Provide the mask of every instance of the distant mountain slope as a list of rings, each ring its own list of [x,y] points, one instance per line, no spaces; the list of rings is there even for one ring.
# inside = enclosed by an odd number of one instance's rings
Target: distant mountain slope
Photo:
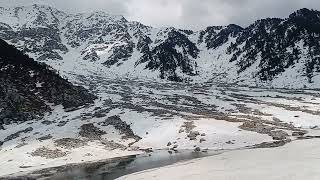
[[[285,19],[267,19],[259,20],[245,28],[233,24],[226,26],[211,26],[201,31],[182,30],[174,28],[155,28],[144,25],[138,22],[129,22],[122,16],[111,15],[103,12],[80,14],[68,14],[47,6],[38,5],[24,7],[8,8],[0,8],[0,38],[16,46],[38,61],[45,62],[66,75],[74,74],[79,75],[86,75],[94,73],[100,73],[104,76],[113,77],[131,77],[165,79],[175,81],[193,81],[197,82],[218,81],[248,85],[295,88],[307,87],[312,88],[320,88],[319,35],[319,11],[304,9],[298,10]]]
[[[35,61],[19,51],[13,46],[9,45],[4,41],[0,39],[0,128],[2,124],[8,124],[14,122],[21,122],[39,117],[40,117],[46,112],[50,111],[50,104],[55,105],[62,105],[66,108],[78,107],[88,103],[92,103],[95,97],[89,93],[84,88],[80,87],[74,86],[69,82],[63,79],[53,70],[46,65]]]
[[[280,19],[270,19],[260,20],[242,31],[242,32],[236,40],[229,48],[229,53],[233,54],[231,61],[236,61],[237,66],[239,66],[238,73],[245,72],[252,67],[256,67],[256,70],[253,75],[262,81],[271,81],[279,79],[287,75],[288,80],[299,80],[294,77],[299,76],[304,79],[305,83],[312,83],[320,79],[313,76],[319,76],[320,70],[320,12],[316,11],[311,11],[307,9],[302,9],[292,14],[291,14],[289,18],[284,20]]]

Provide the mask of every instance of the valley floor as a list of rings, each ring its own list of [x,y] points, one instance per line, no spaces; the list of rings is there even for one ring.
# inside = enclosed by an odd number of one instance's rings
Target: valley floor
[[[214,156],[204,158],[185,162],[157,169],[153,169],[119,178],[119,180],[158,180],[162,179],[179,180],[193,180],[198,179],[207,180],[211,179],[224,180],[281,180],[299,180],[303,179],[314,180],[318,180],[320,176],[320,171],[317,167],[320,162],[319,156],[320,146],[320,139],[311,139],[313,140],[296,141],[285,146],[268,149],[253,149],[249,150],[233,151]]]
[[[42,119],[23,123],[4,126],[5,130],[0,130],[0,140],[3,144],[0,148],[0,176],[26,172],[73,163],[81,163],[141,153],[146,151],[162,149],[172,152],[182,150],[206,151],[211,150],[229,150],[243,148],[257,148],[282,146],[291,141],[308,136],[313,136],[309,132],[318,130],[320,126],[320,96],[318,90],[302,90],[268,89],[241,87],[211,83],[203,84],[162,83],[160,82],[103,78],[102,76],[79,76],[76,82],[88,88],[99,97],[95,104],[77,109],[64,110],[59,106],[53,106],[53,112],[48,114]]]

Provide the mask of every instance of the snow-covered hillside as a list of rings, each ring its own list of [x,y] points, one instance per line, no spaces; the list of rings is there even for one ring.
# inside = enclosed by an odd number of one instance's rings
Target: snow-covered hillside
[[[127,21],[123,16],[108,14],[104,12],[77,14],[69,14],[48,6],[39,5],[22,7],[8,8],[0,8],[0,37],[13,44],[39,61],[45,62],[58,70],[62,74],[72,79],[72,74],[79,75],[98,74],[109,77],[124,77],[148,79],[162,79],[174,81],[186,81],[201,82],[214,81],[243,84],[242,85],[294,88],[320,88],[320,80],[319,39],[320,33],[320,12],[306,9],[299,10],[286,19],[266,19],[260,20],[245,28],[236,25],[220,26],[212,26],[200,31],[182,30],[171,27],[165,28],[153,28],[140,23]]]
[[[44,114],[51,111],[51,106],[61,105],[66,109],[78,108],[93,103],[96,97],[88,92],[89,91],[82,87],[78,87],[62,78],[52,69],[46,65],[35,61],[19,51],[13,46],[9,45],[4,41],[0,39],[0,122],[0,130],[4,129],[3,125],[7,125],[15,123],[22,123],[28,121],[42,118]],[[0,145],[3,145],[2,140],[0,140]]]

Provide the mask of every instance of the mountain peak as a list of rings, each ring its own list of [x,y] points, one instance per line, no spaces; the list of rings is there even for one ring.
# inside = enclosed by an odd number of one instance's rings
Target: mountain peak
[[[307,8],[303,8],[301,9],[300,9],[296,11],[289,16],[289,18],[303,17],[307,18],[312,17],[319,16],[320,12],[312,9],[311,10]]]
[[[237,30],[241,30],[244,28],[240,26],[235,24],[230,24],[226,26],[226,28],[231,29]]]
[[[48,5],[42,4],[32,4],[34,5],[21,6],[15,7],[12,9],[18,10],[18,9],[22,10],[20,9],[29,10],[35,10],[40,12],[44,12],[59,13],[59,14],[62,13],[63,13],[63,12],[55,8]]]
[[[129,22],[123,17],[125,16],[120,15],[116,15],[107,13],[103,11],[94,11],[96,12],[80,13],[76,14],[76,16],[81,17],[87,19],[95,20],[99,20],[101,19],[110,21],[119,22]]]
[[[39,61],[47,63],[67,74],[77,72],[85,75],[87,67],[100,69],[108,75],[145,77],[144,74],[165,79],[176,81],[191,80],[202,77],[206,80],[213,78],[213,74],[226,74],[217,78],[233,81],[241,80],[245,83],[253,80],[258,84],[262,83],[277,82],[276,79],[286,79],[287,74],[292,72],[287,68],[295,67],[295,63],[301,63],[296,68],[295,73],[301,76],[300,80],[301,84],[313,83],[320,75],[320,64],[318,59],[319,55],[320,13],[314,10],[304,9],[298,10],[287,19],[273,18],[268,18],[257,21],[246,28],[233,24],[222,26],[210,26],[200,31],[184,30],[172,27],[155,28],[136,22],[127,21],[123,16],[110,14],[102,11],[73,14],[65,13],[65,16],[57,16],[53,8],[43,5],[35,5],[16,10],[13,8],[0,10],[0,37],[13,44]],[[64,66],[69,57],[74,57],[69,67]],[[300,62],[303,56],[308,57],[307,62]],[[294,84],[293,80],[288,82],[290,86]]]
[[[52,7],[47,5],[41,4],[35,4],[31,5],[33,8],[42,9],[49,9],[47,10],[51,9],[49,10],[54,9]]]

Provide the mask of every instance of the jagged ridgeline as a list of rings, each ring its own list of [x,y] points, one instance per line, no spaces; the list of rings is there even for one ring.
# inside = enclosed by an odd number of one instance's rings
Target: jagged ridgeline
[[[288,18],[268,18],[256,21],[247,27],[242,27],[232,24],[225,26],[211,26],[199,31],[183,30],[172,27],[156,28],[144,25],[138,22],[127,21],[123,16],[111,15],[104,12],[69,14],[48,6],[36,5],[23,7],[7,8],[0,8],[0,38],[15,46],[32,57],[37,61],[45,63],[68,74],[84,74],[85,69],[95,73],[99,69],[104,72],[103,76],[110,77],[114,76],[119,77],[159,78],[174,81],[183,81],[206,82],[210,81],[234,83],[248,85],[296,88],[301,88],[305,86],[311,88],[320,88],[320,80],[320,12],[315,10],[301,9],[292,13]]]
[[[236,61],[238,66],[239,66],[238,73],[246,72],[251,67],[257,67],[260,70],[254,75],[263,81],[272,81],[277,75],[288,74],[290,71],[300,67],[298,71],[290,75],[294,76],[298,74],[305,76],[309,83],[312,83],[314,75],[319,75],[320,69],[320,12],[307,9],[302,9],[293,13],[286,19],[270,18],[257,21],[241,32],[236,40],[228,49],[230,54],[234,54],[230,62]]]
[[[46,112],[51,111],[49,104],[56,105],[63,105],[64,108],[73,108],[85,105],[92,102],[96,97],[88,92],[87,90],[82,87],[72,85],[71,83],[61,77],[50,67],[42,63],[37,62],[22,53],[13,46],[9,45],[4,41],[0,39],[0,126],[14,122],[21,122],[40,117]]]

